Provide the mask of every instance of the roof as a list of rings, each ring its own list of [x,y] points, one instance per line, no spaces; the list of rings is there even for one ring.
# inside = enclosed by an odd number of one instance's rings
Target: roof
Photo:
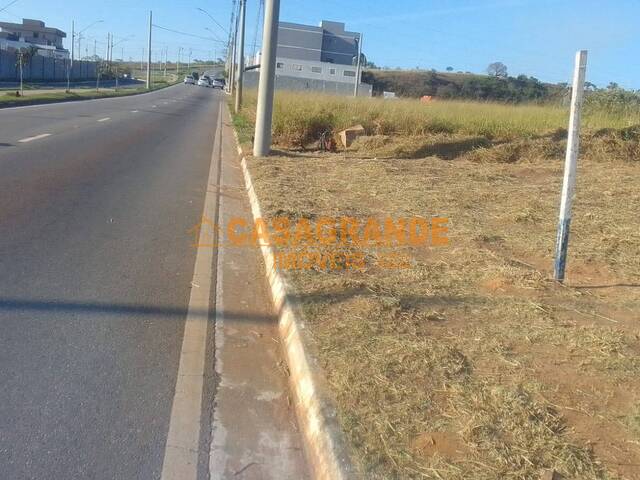
[[[54,34],[61,37],[65,38],[66,34],[65,32],[56,28],[50,27],[46,27],[44,22],[39,20],[27,19],[23,19],[22,23],[0,22],[0,28],[11,30],[23,31],[40,32]]]

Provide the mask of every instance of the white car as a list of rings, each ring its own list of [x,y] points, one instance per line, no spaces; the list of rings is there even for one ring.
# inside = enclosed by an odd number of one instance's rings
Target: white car
[[[184,77],[184,84],[191,84],[191,85],[195,84],[195,81],[193,77],[189,75]]]
[[[198,87],[199,86],[209,87],[209,82],[208,80],[204,78],[200,78],[197,83]]]
[[[225,86],[225,81],[222,79],[214,79],[212,83],[212,86],[214,89],[217,88],[223,89]]]

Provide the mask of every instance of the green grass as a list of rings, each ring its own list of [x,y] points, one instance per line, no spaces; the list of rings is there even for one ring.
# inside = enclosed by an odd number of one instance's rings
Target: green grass
[[[426,104],[410,99],[384,100],[377,98],[352,98],[309,93],[277,92],[275,99],[273,131],[275,142],[282,145],[301,146],[317,140],[325,130],[337,131],[355,124],[362,124],[369,135],[422,136],[439,133],[473,135],[491,139],[510,140],[518,138],[530,138],[550,134],[566,128],[568,123],[568,108],[534,105],[516,105],[463,101],[436,101]],[[640,110],[628,112],[623,115],[603,110],[591,110],[583,115],[584,130],[619,129],[640,124]],[[243,114],[250,122],[254,120],[256,96],[254,91],[245,94],[245,108]]]
[[[126,96],[134,95],[144,93],[148,91],[145,87],[138,88],[123,88],[117,91],[109,89],[96,92],[94,89],[79,90],[74,90],[68,93],[62,92],[37,94],[19,97],[15,97],[13,90],[0,97],[0,108],[14,106],[75,101],[102,98]],[[167,87],[174,84],[165,82],[156,82],[152,87],[152,91]]]

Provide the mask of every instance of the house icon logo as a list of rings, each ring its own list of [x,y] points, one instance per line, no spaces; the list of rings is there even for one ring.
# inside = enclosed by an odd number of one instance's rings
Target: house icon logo
[[[205,215],[203,215],[200,221],[189,230],[188,233],[192,234],[194,238],[193,247],[198,248],[204,247],[213,248],[217,248],[220,246],[218,242],[221,229],[216,223]]]

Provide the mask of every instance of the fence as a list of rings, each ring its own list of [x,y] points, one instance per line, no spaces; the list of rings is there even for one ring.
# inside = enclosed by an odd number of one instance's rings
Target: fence
[[[43,82],[66,81],[70,60],[66,59],[59,59],[37,55],[31,58],[27,64],[23,66],[23,78],[25,82]],[[0,81],[18,82],[20,78],[17,56],[15,52],[0,50]],[[97,66],[97,62],[75,60],[70,75],[71,81],[86,80],[91,80],[96,78]]]
[[[339,82],[320,79],[309,79],[305,78],[280,75],[276,75],[275,88],[281,90],[308,91],[312,91],[349,96],[354,94],[354,84],[343,82]],[[248,88],[254,88],[258,86],[259,71],[250,71],[245,73],[244,78],[244,86]],[[368,84],[360,83],[358,96],[372,97],[372,86]]]

